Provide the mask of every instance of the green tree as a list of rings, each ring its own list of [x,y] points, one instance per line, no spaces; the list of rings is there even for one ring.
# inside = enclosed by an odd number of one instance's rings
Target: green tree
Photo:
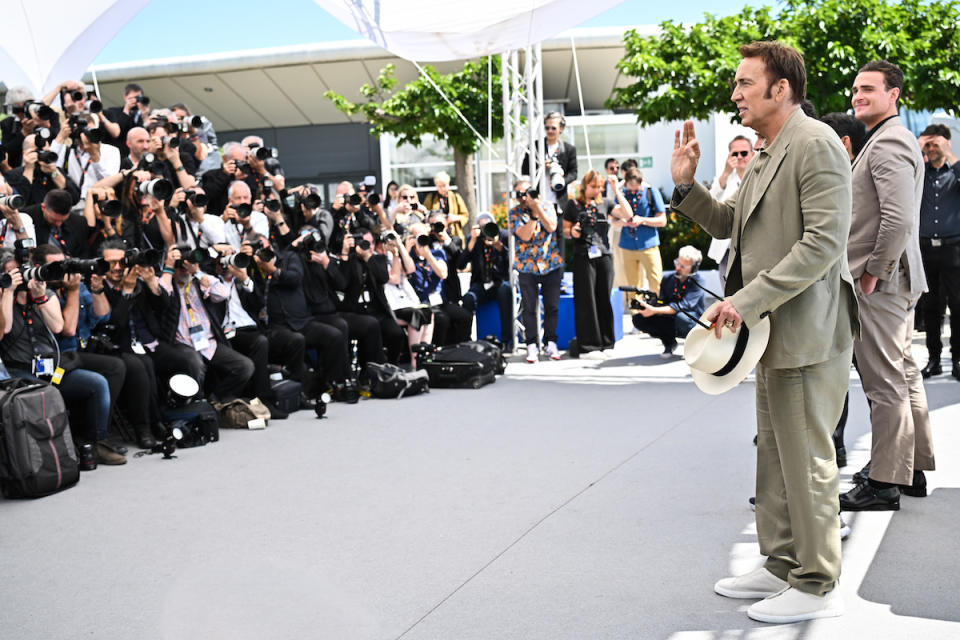
[[[730,84],[740,60],[738,46],[756,40],[779,40],[795,47],[803,53],[807,69],[807,96],[821,113],[847,110],[850,106],[850,87],[858,69],[869,60],[887,59],[901,66],[905,75],[904,106],[918,110],[944,108],[952,110],[960,103],[960,12],[956,1],[905,0],[896,3],[885,0],[788,0],[775,16],[768,6],[758,9],[746,8],[737,15],[722,17],[705,14],[704,21],[687,27],[670,21],[662,22],[660,35],[642,37],[632,30],[624,34],[625,56],[617,65],[620,72],[637,80],[630,85],[616,89],[607,106],[635,110],[639,123],[652,124],[664,119],[708,118],[714,112],[732,112]]]
[[[349,115],[362,115],[370,125],[372,135],[393,134],[402,143],[420,146],[423,135],[432,135],[447,142],[454,152],[456,184],[470,211],[471,223],[477,212],[477,202],[474,184],[474,155],[481,142],[425,77],[421,76],[398,90],[393,65],[388,65],[380,73],[375,87],[365,83],[360,90],[367,102],[355,103],[332,91],[323,94],[340,110]],[[478,132],[485,133],[488,110],[488,66],[487,57],[476,61],[468,61],[460,71],[443,75],[431,66],[425,64],[424,71],[445,93]],[[502,96],[499,55],[492,58],[492,90],[493,140],[502,138]]]

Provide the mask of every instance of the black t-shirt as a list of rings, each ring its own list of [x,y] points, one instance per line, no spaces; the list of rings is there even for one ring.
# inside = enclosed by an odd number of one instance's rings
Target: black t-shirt
[[[574,252],[579,255],[589,255],[592,246],[598,248],[601,255],[611,254],[609,239],[609,216],[616,204],[615,200],[605,198],[601,202],[584,204],[576,199],[569,200],[564,208],[563,219],[575,225],[580,219],[582,213],[593,222],[593,231],[581,228],[581,238],[574,238]]]
[[[12,330],[0,341],[0,356],[8,367],[29,370],[35,353],[47,357],[55,357],[57,347],[45,325],[39,310],[34,305],[30,305],[30,310],[24,319],[25,307],[15,302],[13,306]],[[56,293],[48,289],[45,295],[55,298]],[[32,320],[32,332],[27,325],[27,319]]]

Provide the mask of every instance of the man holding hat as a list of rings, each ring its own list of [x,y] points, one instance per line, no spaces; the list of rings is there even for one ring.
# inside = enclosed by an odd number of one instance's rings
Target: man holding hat
[[[671,169],[675,185],[672,208],[697,222],[714,237],[731,239],[725,299],[709,308],[702,319],[714,325],[709,332],[696,327],[687,340],[684,358],[692,364],[695,382],[706,391],[717,394],[738,384],[758,357],[756,384],[758,440],[756,518],[761,553],[767,557],[764,566],[744,576],[719,580],[713,589],[726,597],[760,600],[747,608],[749,617],[764,622],[784,623],[840,615],[843,606],[834,590],[841,571],[837,465],[831,435],[841,413],[848,384],[854,334],[859,330],[856,301],[845,253],[851,217],[850,162],[832,129],[801,112],[806,82],[803,58],[794,48],[775,42],[756,42],[739,48],[743,58],[736,73],[732,97],[744,125],[753,128],[766,141],[746,169],[735,202],[719,203],[694,178],[701,152],[690,120],[676,133]]]

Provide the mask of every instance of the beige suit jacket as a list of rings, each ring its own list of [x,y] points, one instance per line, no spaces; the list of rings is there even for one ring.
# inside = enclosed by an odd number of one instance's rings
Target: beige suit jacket
[[[893,117],[875,129],[853,163],[852,173],[853,195],[853,211],[848,248],[849,267],[854,278],[860,278],[865,270],[880,280],[877,287],[879,291],[899,292],[917,296],[927,290],[919,244],[920,207],[924,177],[924,163],[917,141],[909,130],[902,125],[899,117]]]
[[[850,159],[831,127],[804,115],[798,107],[773,141],[750,161],[734,201],[716,202],[705,188],[697,183],[680,203],[674,193],[673,209],[699,223],[711,236],[732,239],[727,286],[728,298],[749,327],[757,325],[761,317],[770,314],[771,336],[761,363],[770,368],[795,368],[823,362],[849,349],[859,329],[856,300],[846,258],[846,248],[851,216]],[[742,283],[735,278],[734,267],[739,260]]]

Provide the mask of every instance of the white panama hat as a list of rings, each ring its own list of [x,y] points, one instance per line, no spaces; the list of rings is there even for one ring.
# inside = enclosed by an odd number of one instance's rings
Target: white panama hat
[[[698,387],[707,394],[716,395],[726,392],[739,384],[757,364],[765,351],[768,343],[770,332],[770,319],[764,316],[755,327],[749,329],[743,324],[735,334],[730,328],[723,327],[720,339],[715,336],[714,330],[697,325],[687,335],[684,345],[684,359],[690,367],[692,376]],[[709,309],[700,319],[705,325]]]

